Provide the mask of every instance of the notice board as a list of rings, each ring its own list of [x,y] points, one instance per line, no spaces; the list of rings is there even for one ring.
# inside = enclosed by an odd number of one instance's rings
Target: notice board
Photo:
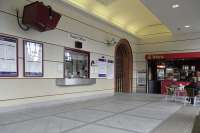
[[[35,42],[29,41],[24,41],[24,76],[27,77],[42,77],[43,75],[43,44]]]
[[[18,76],[18,68],[17,63],[18,65],[17,61],[18,63],[17,54],[17,39],[15,38],[0,35],[0,77],[14,77]]]
[[[90,56],[90,78],[94,78],[107,79],[113,79],[114,77],[114,61],[112,56],[104,55],[103,54],[91,53]]]

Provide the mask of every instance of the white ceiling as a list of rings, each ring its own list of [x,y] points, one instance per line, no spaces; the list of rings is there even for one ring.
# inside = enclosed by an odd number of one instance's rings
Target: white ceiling
[[[146,7],[150,9],[154,15],[158,17],[162,23],[163,23],[174,33],[181,33],[196,32],[200,32],[200,0],[142,0],[142,1]],[[180,6],[179,8],[173,9],[172,6],[174,4],[179,4]],[[186,25],[191,25],[191,28],[187,28],[183,27]],[[177,29],[180,28],[180,30]]]

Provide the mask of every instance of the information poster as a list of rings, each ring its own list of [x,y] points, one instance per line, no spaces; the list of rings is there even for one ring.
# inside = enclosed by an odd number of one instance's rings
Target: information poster
[[[90,78],[101,79],[114,79],[114,58],[111,56],[106,55],[97,53],[91,53],[90,56]]]
[[[14,77],[18,76],[17,63],[17,40],[16,38],[1,36],[0,34],[0,77]]]
[[[103,58],[99,59],[98,60],[98,77],[101,78],[106,78],[107,76],[107,60]]]
[[[145,86],[146,84],[146,72],[138,72],[137,75],[137,85],[140,86]]]
[[[113,79],[114,77],[114,61],[112,60],[108,60],[107,63],[107,79]]]
[[[90,71],[90,78],[97,78],[98,76],[98,66],[96,62],[94,61],[91,62]]]
[[[42,77],[43,75],[43,44],[38,43],[34,42],[24,41],[24,68],[25,66],[24,71],[24,76],[27,77]]]

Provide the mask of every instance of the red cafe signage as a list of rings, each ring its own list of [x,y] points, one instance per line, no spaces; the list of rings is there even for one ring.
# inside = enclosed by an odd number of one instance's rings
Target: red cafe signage
[[[170,59],[200,59],[200,52],[191,52],[187,53],[174,53],[160,54],[150,54],[145,56],[146,60],[155,60]]]
[[[164,59],[166,58],[162,55],[147,55],[146,58],[148,60],[159,60]]]

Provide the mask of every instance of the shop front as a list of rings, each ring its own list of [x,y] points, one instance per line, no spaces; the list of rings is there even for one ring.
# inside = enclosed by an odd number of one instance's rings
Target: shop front
[[[166,94],[170,93],[170,89],[173,88],[178,88],[178,92],[180,96],[190,95],[193,96],[197,95],[200,87],[199,88],[200,80],[200,52],[193,52],[189,53],[178,53],[160,54],[156,54],[146,55],[147,65],[147,93],[156,94]],[[187,88],[192,89],[188,91]]]

